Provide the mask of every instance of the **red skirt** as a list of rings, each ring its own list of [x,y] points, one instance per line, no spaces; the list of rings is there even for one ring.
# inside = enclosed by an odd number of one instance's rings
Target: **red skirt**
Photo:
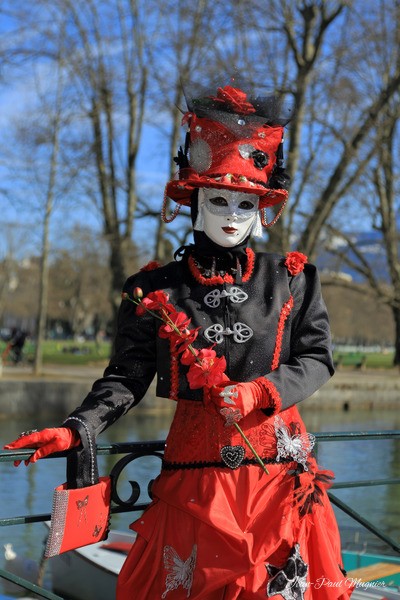
[[[184,600],[260,600],[272,596],[289,600],[345,600],[351,595],[352,587],[341,569],[342,565],[339,534],[334,514],[325,490],[326,473],[318,470],[314,459],[310,459],[308,471],[299,470],[295,462],[268,464],[269,475],[265,474],[258,465],[247,464],[235,469],[211,467],[163,471],[153,485],[153,501],[143,515],[130,526],[137,534],[137,539],[119,575],[116,600]]]

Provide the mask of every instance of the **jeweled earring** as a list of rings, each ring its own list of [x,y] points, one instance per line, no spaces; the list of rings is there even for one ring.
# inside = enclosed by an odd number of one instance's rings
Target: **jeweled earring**
[[[273,219],[269,222],[266,221],[267,217],[266,213],[266,209],[262,209],[261,213],[261,221],[262,225],[264,228],[268,228],[272,226],[277,222],[281,215],[285,207],[287,201],[287,197],[282,204],[281,207],[278,212]]]
[[[166,214],[167,206],[167,198],[166,189],[164,192],[164,197],[161,212],[161,218],[164,223],[171,223],[176,217],[179,213],[181,209],[182,205],[178,204],[168,218]]]

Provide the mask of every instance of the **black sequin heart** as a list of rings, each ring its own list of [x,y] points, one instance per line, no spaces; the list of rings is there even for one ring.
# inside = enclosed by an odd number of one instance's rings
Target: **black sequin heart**
[[[239,467],[243,460],[245,455],[245,448],[239,445],[240,446],[226,446],[222,447],[220,453],[222,459],[227,466],[232,469],[235,469]]]

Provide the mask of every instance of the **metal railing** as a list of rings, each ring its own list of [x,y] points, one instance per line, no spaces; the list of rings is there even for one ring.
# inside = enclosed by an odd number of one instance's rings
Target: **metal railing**
[[[138,481],[129,481],[132,489],[130,497],[126,500],[122,499],[118,493],[118,481],[121,474],[128,464],[137,459],[147,456],[155,456],[162,461],[164,448],[164,441],[148,441],[150,442],[118,443],[97,445],[97,455],[126,455],[115,464],[110,473],[112,480],[112,499],[111,514],[132,511],[140,511],[147,507],[148,502],[139,502],[141,491]],[[325,442],[396,439],[400,440],[400,431],[395,429],[390,431],[342,432],[319,433],[315,434],[318,443]],[[329,490],[328,495],[333,504],[389,546],[394,551],[400,554],[400,544],[366,519],[357,511],[342,501]],[[44,588],[39,585],[32,583],[4,569],[0,569],[0,577],[18,585],[39,597],[51,600],[64,600],[63,598]],[[339,489],[400,484],[400,478],[384,478],[380,479],[339,482],[333,483],[330,489]],[[49,521],[51,514],[37,514],[0,518],[0,526],[7,526]],[[9,462],[28,459],[33,450],[23,450],[5,451],[0,452],[0,462]],[[66,456],[66,452],[52,455],[49,459]],[[147,486],[150,499],[152,479]]]

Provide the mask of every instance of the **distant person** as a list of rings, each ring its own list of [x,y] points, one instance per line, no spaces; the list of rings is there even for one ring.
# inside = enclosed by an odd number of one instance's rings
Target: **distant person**
[[[23,354],[23,350],[27,336],[27,332],[26,332],[21,329],[17,328],[13,328],[12,330],[10,339],[4,352],[3,353],[3,361],[9,356],[13,363],[17,364],[21,362]]]

